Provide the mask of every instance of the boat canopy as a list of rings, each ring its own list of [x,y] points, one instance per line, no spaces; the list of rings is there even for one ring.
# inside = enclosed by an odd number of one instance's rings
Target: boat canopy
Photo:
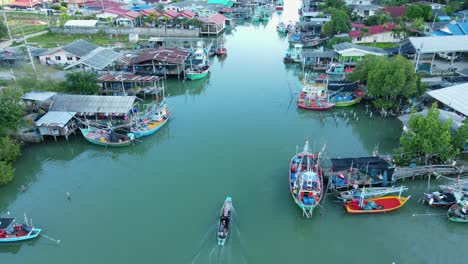
[[[333,81],[328,83],[328,89],[334,91],[349,92],[353,92],[357,90],[358,88],[358,82],[348,82],[344,81],[333,82]]]
[[[0,218],[0,230],[2,230],[7,228],[12,224],[10,223],[14,222],[15,218]]]
[[[368,172],[375,171],[382,173],[385,171],[391,171],[393,174],[393,170],[388,170],[394,166],[386,160],[380,157],[375,157],[370,157],[348,158],[331,158],[332,167],[332,171],[343,171],[347,170],[351,168],[356,168],[363,172],[368,171]]]

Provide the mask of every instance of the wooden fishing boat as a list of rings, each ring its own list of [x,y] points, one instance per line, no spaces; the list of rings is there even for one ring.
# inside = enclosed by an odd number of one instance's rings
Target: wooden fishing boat
[[[304,215],[308,218],[312,217],[313,211],[319,204],[322,199],[324,191],[323,178],[323,173],[319,163],[320,153],[315,154],[311,153],[308,139],[306,142],[303,151],[297,154],[291,159],[289,173],[289,188],[294,201],[303,212]]]
[[[285,24],[282,22],[280,22],[277,26],[276,30],[280,33],[284,33],[283,34],[288,32],[288,31]]]
[[[232,202],[232,198],[230,197],[226,197],[221,212],[219,220],[217,239],[218,245],[224,245],[230,230],[232,219],[232,209],[233,211]]]
[[[347,213],[352,214],[362,214],[383,213],[393,211],[398,209],[404,205],[410,198],[411,196],[406,197],[396,196],[385,196],[383,197],[372,198],[366,199],[355,199],[345,202],[344,206]]]
[[[218,56],[222,56],[227,55],[227,49],[223,46],[222,45],[218,47],[216,51],[216,55]]]
[[[14,224],[16,218],[0,218],[0,243],[11,242],[16,242],[33,239],[39,236],[41,229],[35,228],[33,226],[26,224]]]
[[[284,10],[283,0],[278,0],[276,6],[275,10],[276,9],[278,11]]]
[[[139,138],[151,135],[153,134],[163,127],[168,121],[170,117],[170,113],[167,108],[167,106],[164,101],[163,101],[155,110],[151,111],[132,127],[131,126],[131,131],[135,137],[135,138]]]
[[[423,198],[422,197],[423,202],[433,207],[446,207],[451,206],[455,204],[459,201],[468,197],[461,192],[453,192],[435,191],[431,193],[424,193]]]
[[[330,103],[328,94],[327,85],[328,80],[317,80],[313,83],[303,82],[303,86],[298,98],[297,105],[300,108],[309,110],[322,111],[328,110],[334,107],[335,105],[334,103]]]
[[[365,199],[381,197],[387,195],[391,193],[403,191],[408,189],[406,187],[402,186],[396,188],[392,186],[393,187],[376,187],[362,188],[358,188],[350,190],[338,192],[337,195],[337,199],[345,201],[354,199],[358,199],[362,196]]]
[[[288,49],[284,58],[284,63],[301,63],[303,57],[302,56],[302,44],[295,44],[292,49]]]
[[[126,146],[131,145],[135,137],[131,132],[126,135],[120,134],[113,131],[95,128],[91,126],[87,128],[80,128],[80,130],[86,140],[91,143],[97,145],[103,146],[118,147],[122,147]]]
[[[330,65],[326,71],[327,74],[332,75],[342,75],[347,74],[353,71],[355,69],[351,67],[345,67],[345,65],[341,63],[334,63]]]
[[[216,50],[218,49],[214,46],[211,46],[208,52],[208,56],[211,57],[215,56],[216,54]]]
[[[462,201],[460,202],[455,204],[451,206],[447,212],[447,216],[449,220],[449,221],[454,222],[464,223],[468,223],[468,201]]]
[[[186,77],[191,80],[196,80],[204,78],[208,75],[210,70],[210,66],[206,66],[201,68],[196,68],[188,69],[186,72]]]
[[[210,70],[210,66],[208,61],[206,52],[200,47],[195,51],[193,61],[191,57],[190,61],[190,65],[188,69],[186,71],[186,77],[191,80],[196,80],[204,78],[208,75]]]

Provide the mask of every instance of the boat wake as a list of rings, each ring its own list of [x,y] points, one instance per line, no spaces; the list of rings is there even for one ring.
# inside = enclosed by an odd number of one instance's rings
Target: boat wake
[[[224,246],[217,245],[216,236],[217,229],[218,223],[213,224],[209,229],[204,235],[199,246],[197,253],[193,257],[191,263],[194,264],[202,263],[205,264],[225,264],[229,263],[236,264],[247,264],[246,258],[244,253],[245,251],[243,245],[244,244],[241,238],[241,234],[237,225],[234,218],[232,225],[232,232],[230,232],[229,237],[226,242]]]

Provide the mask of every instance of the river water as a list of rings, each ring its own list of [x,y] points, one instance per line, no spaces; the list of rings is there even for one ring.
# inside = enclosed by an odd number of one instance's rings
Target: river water
[[[24,212],[47,236],[62,240],[59,245],[44,237],[24,243],[0,246],[1,264],[38,263],[58,264],[91,263],[290,263],[306,262],[325,263],[466,263],[463,253],[468,232],[462,225],[450,224],[443,215],[415,216],[411,214],[444,214],[446,210],[433,210],[416,203],[426,187],[426,182],[406,182],[413,197],[401,210],[383,215],[358,216],[346,215],[341,205],[328,196],[312,220],[304,219],[290,196],[287,177],[290,158],[296,153],[296,146],[302,147],[305,138],[309,137],[313,148],[318,151],[326,144],[324,157],[337,157],[369,155],[377,145],[381,153],[390,153],[397,145],[402,129],[398,120],[369,117],[361,106],[327,112],[322,119],[320,113],[298,110],[294,102],[300,88],[299,67],[283,65],[282,60],[288,43],[274,31],[279,20],[297,19],[299,1],[286,1],[283,16],[275,14],[269,24],[241,25],[226,37],[227,59],[214,59],[211,75],[206,81],[182,82],[171,80],[167,82],[168,101],[174,117],[162,130],[131,147],[119,149],[105,148],[89,144],[79,135],[69,141],[49,142],[26,148],[16,164],[16,178],[13,183],[0,189],[0,215],[5,216],[8,212],[22,221]],[[226,196],[232,196],[236,211],[232,231],[225,247],[216,247],[215,227],[219,211]],[[359,119],[333,119],[332,113],[352,115],[351,111],[356,112]],[[27,186],[26,192],[19,192],[21,184]],[[66,192],[71,193],[71,200],[67,199]]]

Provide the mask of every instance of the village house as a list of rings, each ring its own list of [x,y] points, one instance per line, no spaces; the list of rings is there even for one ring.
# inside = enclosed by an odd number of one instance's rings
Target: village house
[[[135,20],[140,16],[140,13],[135,11],[130,10],[126,10],[119,7],[115,7],[113,8],[109,8],[103,9],[101,14],[97,15],[97,17],[104,18],[110,17],[110,18],[114,19],[116,25],[119,26],[133,27],[136,26]]]
[[[144,51],[142,54],[129,59],[129,64],[132,68],[132,72],[139,75],[175,75],[179,77],[184,73],[186,68],[189,64],[189,60],[190,52],[174,48],[166,48],[160,47],[156,49]]]
[[[352,43],[365,43],[388,42],[396,42],[400,41],[400,38],[396,38],[392,32],[392,29],[396,26],[393,24],[386,24],[374,26],[365,26],[364,24],[360,24],[352,23],[352,30],[348,34],[352,39]]]
[[[117,8],[121,7],[125,5],[125,3],[119,3],[114,1],[106,0],[95,0],[93,1],[89,1],[78,4],[80,7],[88,12],[99,12],[105,9],[113,8]]]
[[[64,70],[73,69],[81,69],[84,71],[89,71],[97,73],[108,71],[112,71],[121,70],[123,65],[125,65],[125,61],[120,59],[124,58],[122,53],[117,52],[110,48],[98,47],[79,59],[79,60],[64,68]]]
[[[223,32],[226,26],[226,24],[227,18],[221,14],[218,13],[209,17],[200,17],[198,18],[203,24],[200,30],[200,34],[209,35],[217,35]]]
[[[50,49],[39,54],[38,56],[41,63],[47,65],[69,65],[76,62],[82,57],[86,55],[97,48],[98,46],[84,40],[80,39],[73,42],[67,45],[60,47]]]
[[[37,9],[43,6],[44,4],[44,0],[15,0],[17,1],[12,1],[9,5],[10,8],[13,9]]]
[[[358,0],[350,1],[352,0],[347,0],[346,2],[349,7],[352,8],[352,14],[360,16],[362,18],[367,18],[374,15],[376,11],[382,8],[381,6],[375,5],[373,4],[371,0]]]
[[[193,12],[199,17],[208,17],[216,14],[222,11],[225,7],[224,5],[220,4],[210,4],[204,1],[181,1],[183,2],[170,3],[172,4],[165,5],[164,9],[167,11],[180,12],[186,10],[192,11]]]
[[[358,62],[362,60],[366,55],[383,56],[387,56],[388,54],[384,49],[366,46],[362,46],[353,44],[353,43],[346,42],[344,43],[340,43],[333,46],[334,50],[338,53],[338,60],[348,65],[354,65]]]
[[[455,21],[452,23],[447,23],[440,27],[436,30],[432,31],[431,35],[434,36],[459,36],[468,35],[468,22],[455,22]]]
[[[162,77],[154,76],[142,76],[130,74],[108,74],[101,76],[98,80],[100,84],[100,94],[109,95],[141,95],[144,97],[151,94],[156,96],[163,88],[163,82]]]

